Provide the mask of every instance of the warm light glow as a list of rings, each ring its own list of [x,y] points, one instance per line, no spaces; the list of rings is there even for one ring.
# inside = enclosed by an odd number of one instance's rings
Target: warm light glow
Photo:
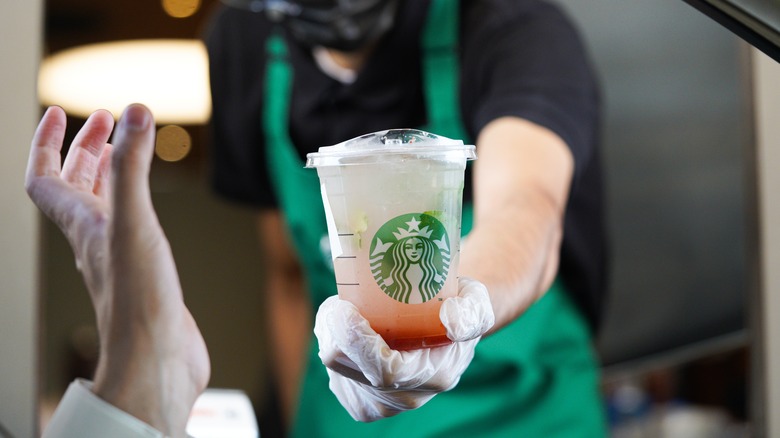
[[[151,109],[158,123],[200,124],[208,121],[211,113],[207,53],[203,43],[197,40],[134,40],[83,46],[61,52],[44,60],[39,73],[38,90],[41,103],[45,105],[60,105],[70,114],[85,117],[100,108],[110,110],[117,118],[128,104],[143,103]]]
[[[191,137],[185,129],[176,125],[170,125],[162,127],[158,130],[155,151],[156,155],[164,161],[173,162],[179,161],[185,158],[191,150]]]
[[[175,18],[185,18],[194,15],[200,7],[200,0],[162,0],[162,4],[163,8],[167,14]]]

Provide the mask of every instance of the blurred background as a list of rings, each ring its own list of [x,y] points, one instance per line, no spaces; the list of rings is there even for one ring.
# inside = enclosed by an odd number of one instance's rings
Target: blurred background
[[[597,345],[604,369],[604,403],[610,415],[613,437],[712,437],[751,436],[749,411],[752,344],[748,317],[750,300],[756,286],[754,263],[755,242],[752,90],[749,49],[741,40],[680,0],[557,0],[580,28],[600,76],[605,111],[603,137],[612,264],[609,302]],[[212,387],[244,389],[255,404],[262,430],[275,418],[274,406],[268,402],[263,360],[266,350],[261,318],[263,263],[256,241],[252,212],[218,200],[207,188],[207,130],[202,120],[171,120],[159,125],[158,154],[152,167],[152,188],[155,205],[174,252],[188,304],[206,339],[212,357]],[[38,246],[40,304],[40,398],[43,422],[73,377],[90,377],[97,353],[94,320],[88,298],[66,241],[52,224],[42,220]],[[203,35],[217,0],[163,0],[151,1],[45,0],[42,45],[44,58],[87,44],[142,39],[197,39]],[[84,120],[83,116],[69,117],[69,134],[74,135]]]

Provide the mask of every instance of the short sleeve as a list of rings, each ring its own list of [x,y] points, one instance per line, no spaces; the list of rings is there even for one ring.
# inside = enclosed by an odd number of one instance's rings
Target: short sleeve
[[[542,1],[490,0],[476,3],[465,19],[464,26],[467,37],[463,48],[464,76],[463,93],[471,107],[464,110],[471,113],[469,129],[478,132],[493,119],[506,116],[520,117],[550,129],[563,139],[571,150],[575,160],[575,182],[588,165],[597,142],[599,123],[599,96],[596,76],[581,38],[573,24],[557,6]]]

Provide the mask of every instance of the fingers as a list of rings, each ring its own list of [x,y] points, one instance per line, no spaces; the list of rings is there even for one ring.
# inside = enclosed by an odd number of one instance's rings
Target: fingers
[[[370,422],[391,417],[407,410],[419,408],[433,398],[437,394],[434,392],[422,393],[415,391],[385,391],[366,386],[343,377],[328,368],[328,374],[330,381],[329,387],[342,405],[355,421]]]
[[[113,146],[110,144],[106,144],[100,157],[96,176],[93,188],[93,193],[102,199],[107,202],[111,197],[110,175]]]
[[[98,110],[90,116],[74,138],[69,150],[62,169],[62,179],[67,182],[74,188],[81,191],[93,191],[101,157],[114,125],[113,117],[108,111]]]
[[[75,217],[81,214],[88,214],[90,200],[68,183],[61,178],[61,151],[65,136],[66,124],[66,115],[63,109],[58,107],[49,107],[43,116],[33,137],[26,173],[25,186],[30,197],[46,216],[56,223],[69,239],[73,238],[71,225]],[[79,160],[79,153],[75,152],[72,157],[72,163]],[[104,116],[99,115],[98,119]]]
[[[50,107],[45,113],[38,125],[32,141],[25,177],[25,189],[32,200],[48,217],[53,218],[55,206],[60,196],[57,196],[58,188],[56,182],[53,190],[47,187],[53,184],[47,184],[48,177],[54,177],[58,178],[61,170],[60,152],[65,135],[66,119],[64,111],[58,107]]]
[[[319,356],[322,362],[327,368],[331,369],[340,374],[361,383],[370,384],[357,365],[349,357],[344,354],[337,341],[336,337],[345,338],[346,336],[340,328],[333,327],[334,322],[343,319],[338,309],[344,306],[346,311],[352,314],[348,308],[350,306],[355,307],[350,303],[340,299],[336,296],[331,296],[322,303],[316,315],[315,322],[314,332],[318,340],[319,348]]]
[[[75,201],[72,195],[73,191],[92,192],[101,178],[108,177],[105,173],[106,168],[100,169],[100,158],[106,151],[106,142],[113,126],[113,119],[107,111],[101,110],[91,115],[77,135],[68,153],[64,166],[61,166],[61,151],[64,140],[66,127],[66,114],[61,107],[50,107],[43,116],[33,138],[26,174],[25,187],[32,200],[51,218],[61,226],[63,209],[71,210]]]
[[[50,107],[45,113],[40,122],[33,137],[26,173],[26,186],[29,192],[30,186],[37,177],[46,176],[58,176],[61,170],[60,151],[64,140],[66,124],[65,112],[60,107]]]

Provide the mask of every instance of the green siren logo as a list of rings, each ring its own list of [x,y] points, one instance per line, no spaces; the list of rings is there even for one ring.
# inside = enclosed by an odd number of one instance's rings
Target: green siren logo
[[[438,293],[446,280],[450,264],[450,255],[449,239],[444,225],[435,217],[424,213],[410,213],[393,218],[380,227],[371,242],[369,262],[371,271],[379,287],[390,297],[400,302],[411,304],[423,303],[434,298]]]

